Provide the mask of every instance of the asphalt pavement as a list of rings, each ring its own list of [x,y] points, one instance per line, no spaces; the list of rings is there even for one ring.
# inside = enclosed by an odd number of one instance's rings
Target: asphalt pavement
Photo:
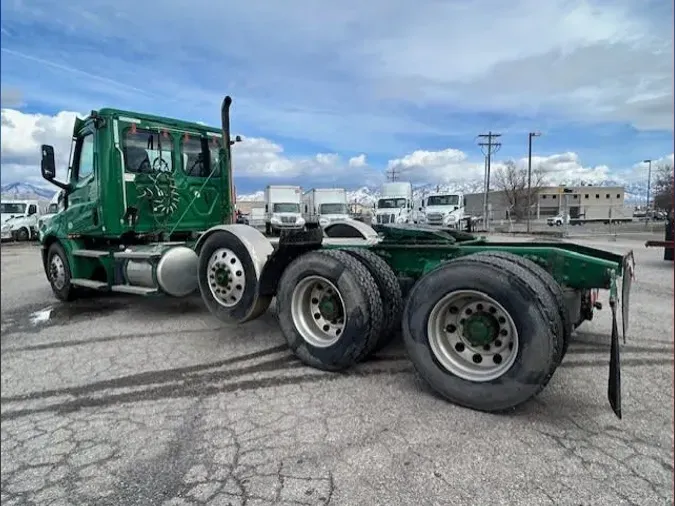
[[[205,310],[199,299],[148,299],[126,296],[89,298],[67,305],[54,299],[40,264],[38,246],[2,246],[1,409],[1,505],[264,505],[268,504],[397,505],[673,505],[673,263],[662,261],[662,249],[645,249],[642,241],[602,238],[583,243],[618,251],[635,250],[637,268],[631,302],[631,325],[627,342],[622,348],[623,420],[616,419],[607,402],[610,314],[604,293],[605,308],[579,330],[566,358],[543,393],[515,412],[496,416],[454,406],[438,398],[418,381],[399,341],[375,359],[344,373],[325,373],[303,366],[287,351],[273,312],[241,327],[224,327]]]

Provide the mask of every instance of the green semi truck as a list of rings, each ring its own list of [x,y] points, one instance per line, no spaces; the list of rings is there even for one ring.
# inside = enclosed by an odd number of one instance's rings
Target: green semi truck
[[[235,223],[231,146],[241,138],[233,138],[230,129],[230,96],[222,103],[220,129],[179,120],[108,108],[94,111],[86,118],[76,120],[73,132],[73,153],[66,181],[57,181],[53,147],[42,145],[41,175],[64,192],[64,209],[52,218],[40,235],[45,273],[58,300],[71,301],[88,290],[182,297],[199,291],[208,310],[222,322],[240,325],[262,315],[275,298],[280,329],[293,353],[308,366],[335,372],[370,358],[401,331],[409,357],[422,378],[448,401],[474,409],[494,412],[513,408],[529,400],[545,387],[563,359],[575,329],[602,307],[597,300],[598,289],[608,290],[612,321],[608,398],[616,416],[621,417],[620,369],[617,314],[620,301],[624,339],[628,323],[628,300],[634,264],[631,251],[623,255],[569,243],[523,242],[494,242],[459,231],[403,224],[370,226],[356,221],[282,232],[280,238],[268,238],[251,226]]]

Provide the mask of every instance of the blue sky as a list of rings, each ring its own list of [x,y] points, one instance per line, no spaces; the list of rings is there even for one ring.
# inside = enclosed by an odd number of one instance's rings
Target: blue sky
[[[2,103],[26,115],[55,115],[61,111],[85,112],[105,105],[218,124],[219,105],[224,93],[234,96],[233,129],[251,139],[241,147],[237,184],[240,191],[259,189],[272,178],[311,184],[335,183],[351,186],[378,181],[389,162],[417,171],[415,178],[429,180],[474,174],[483,161],[474,136],[490,130],[502,132],[500,158],[520,158],[527,154],[527,131],[538,130],[545,134],[535,141],[535,153],[543,158],[563,153],[576,153],[577,170],[610,167],[594,174],[628,174],[644,157],[659,158],[673,153],[673,3],[655,0],[627,1],[522,0],[511,2],[492,0],[456,1],[350,0],[329,3],[305,0],[221,2],[167,0],[163,2],[72,0],[62,5],[46,0],[3,0],[1,8],[3,97],[18,95],[21,103]],[[37,163],[17,147],[5,147],[6,132],[3,125],[3,183]],[[336,153],[341,158],[317,163],[316,153]],[[400,162],[417,149],[429,153],[409,163]],[[350,158],[366,153],[368,166],[347,163]],[[434,156],[447,149],[458,150],[451,156]]]

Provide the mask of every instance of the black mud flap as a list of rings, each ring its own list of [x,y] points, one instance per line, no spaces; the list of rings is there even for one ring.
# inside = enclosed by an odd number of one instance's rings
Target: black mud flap
[[[610,354],[610,367],[608,385],[608,399],[614,412],[619,419],[622,419],[621,406],[621,386],[620,363],[620,350],[617,317],[617,300],[610,298],[610,305],[612,316],[611,347]],[[622,328],[623,339],[625,344],[627,331],[629,324],[629,315],[630,291],[634,274],[634,267],[635,263],[633,252],[631,251],[623,257],[622,266],[621,306]]]
[[[633,252],[632,250],[623,257],[623,270],[622,285],[621,302],[622,324],[622,331],[624,344],[625,344],[627,331],[629,326],[630,292],[634,276],[635,262]]]
[[[620,354],[618,334],[618,328],[616,312],[616,301],[610,301],[612,316],[611,347],[610,356],[608,388],[608,399],[613,411],[620,420],[622,418],[621,409],[621,389],[620,366]]]

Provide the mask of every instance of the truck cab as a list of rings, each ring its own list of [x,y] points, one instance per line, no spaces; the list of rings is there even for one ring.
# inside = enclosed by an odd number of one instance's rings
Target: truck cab
[[[223,148],[222,135],[219,130],[199,124],[108,108],[92,112],[87,118],[75,120],[67,182],[59,182],[53,177],[47,178],[63,190],[63,211],[51,218],[46,231],[46,237],[76,236],[101,239],[140,238],[152,236],[171,236],[184,238],[230,219],[232,215],[232,197],[222,188],[227,188],[229,175],[220,159]],[[51,147],[47,146],[43,153],[43,165]]]
[[[375,220],[376,224],[391,224],[412,223],[417,221],[417,215],[413,198],[412,184],[409,182],[389,182],[383,184],[380,198],[376,201]]]
[[[41,214],[38,200],[3,200],[0,204],[1,218],[2,222],[1,231],[1,236],[2,240],[13,239],[23,241],[29,240],[37,236],[37,223]]]
[[[350,220],[346,191],[341,188],[320,188],[309,190],[303,194],[303,216],[306,222],[318,222],[321,227],[325,227],[332,223]]]
[[[433,226],[439,226],[449,228],[459,228],[462,221],[465,217],[465,209],[464,198],[461,194],[451,193],[436,193],[426,196],[424,209],[426,224]]]
[[[93,111],[84,119],[78,118],[74,121],[70,157],[65,180],[58,180],[53,146],[42,145],[41,173],[44,178],[62,190],[61,210],[45,223],[40,235],[44,269],[58,299],[69,301],[80,288],[139,294],[165,293],[183,297],[196,289],[197,256],[192,247],[203,232],[215,226],[234,223],[234,187],[232,183],[231,146],[241,138],[231,139],[229,127],[230,96],[225,98],[221,112],[222,130],[201,124],[142,113],[109,108]]]
[[[302,229],[305,225],[305,220],[302,216],[301,211],[301,198],[302,192],[300,186],[284,185],[270,185],[265,188],[264,201],[265,199],[265,228],[268,235],[278,234],[281,230],[288,229]]]

